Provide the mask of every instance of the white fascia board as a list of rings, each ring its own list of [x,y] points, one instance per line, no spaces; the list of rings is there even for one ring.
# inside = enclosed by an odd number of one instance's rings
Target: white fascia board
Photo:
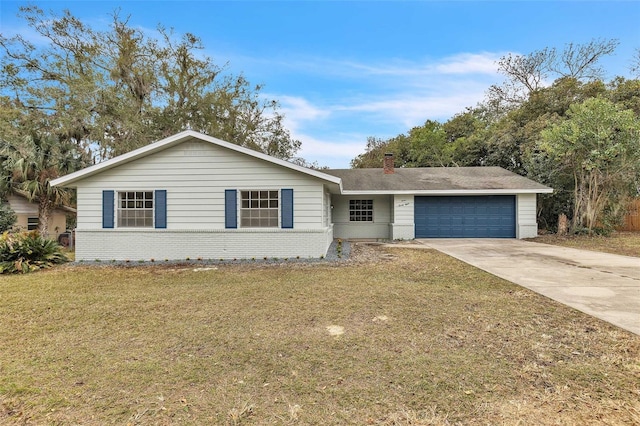
[[[191,130],[187,130],[113,158],[78,171],[50,181],[50,185],[55,186],[70,186],[80,180],[101,172],[173,146],[192,138],[210,143],[238,152],[294,170],[342,186],[341,179],[315,170],[306,168],[277,158],[212,137]]]
[[[546,188],[544,189],[523,189],[519,190],[507,189],[495,189],[473,190],[423,190],[419,191],[413,190],[392,191],[388,190],[371,191],[357,190],[346,190],[342,191],[342,195],[424,195],[513,195],[522,194],[553,193],[553,188]]]

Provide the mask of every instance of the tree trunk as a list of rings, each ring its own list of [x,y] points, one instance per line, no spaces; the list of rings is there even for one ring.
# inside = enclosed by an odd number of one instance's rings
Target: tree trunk
[[[43,238],[48,239],[49,237],[49,231],[48,227],[51,214],[53,210],[53,205],[50,200],[46,196],[42,196],[39,201],[38,222],[38,230],[40,234]]]
[[[570,227],[573,234],[582,224],[582,217],[581,219],[582,211],[581,186],[582,184],[582,176],[577,174],[579,173],[574,170],[574,194],[573,199],[574,203],[573,214]]]
[[[557,231],[557,235],[562,236],[564,236],[568,234],[568,232],[569,226],[567,217],[564,213],[559,215],[558,220]]]

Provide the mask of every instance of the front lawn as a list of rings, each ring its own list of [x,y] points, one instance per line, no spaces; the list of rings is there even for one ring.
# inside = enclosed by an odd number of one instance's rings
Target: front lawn
[[[640,257],[640,232],[615,232],[609,236],[591,235],[580,235],[558,236],[554,234],[541,235],[531,241],[549,244],[581,249],[624,255],[629,256]]]
[[[428,425],[451,424],[636,424],[640,422],[640,337],[566,307],[434,251],[378,247],[369,260],[341,265],[225,265],[194,271],[192,267],[65,267],[24,276],[3,277],[0,282],[0,424],[162,424],[287,424]]]

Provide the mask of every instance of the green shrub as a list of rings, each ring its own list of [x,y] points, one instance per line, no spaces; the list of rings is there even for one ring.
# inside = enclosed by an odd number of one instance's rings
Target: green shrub
[[[14,211],[13,211],[8,203],[2,202],[0,199],[0,233],[10,230],[17,221],[17,217]]]
[[[573,230],[573,235],[579,235],[602,236],[606,236],[604,237],[610,236],[613,231],[613,228],[603,227],[594,227],[590,229],[586,227],[579,227]]]
[[[61,251],[62,247],[55,241],[42,238],[37,231],[10,234],[5,232],[0,239],[0,273],[27,273],[69,261],[65,254]]]

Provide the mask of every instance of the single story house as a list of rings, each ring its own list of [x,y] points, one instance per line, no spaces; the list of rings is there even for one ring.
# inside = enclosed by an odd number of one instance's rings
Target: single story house
[[[16,215],[17,219],[14,228],[21,230],[37,230],[39,225],[39,220],[38,203],[29,201],[26,193],[19,190],[13,190],[7,197],[7,202]],[[67,215],[76,215],[76,209],[66,206],[61,206],[54,209],[49,219],[48,227],[49,231],[49,238],[57,240],[60,234],[66,232]]]
[[[325,255],[334,238],[410,239],[425,237],[488,237],[523,238],[536,236],[536,193],[551,193],[552,189],[497,167],[394,169],[392,156],[385,157],[385,167],[379,169],[321,170],[310,169],[196,132],[188,130],[133,151],[54,180],[51,185],[77,188],[76,260],[216,259],[318,257]]]

